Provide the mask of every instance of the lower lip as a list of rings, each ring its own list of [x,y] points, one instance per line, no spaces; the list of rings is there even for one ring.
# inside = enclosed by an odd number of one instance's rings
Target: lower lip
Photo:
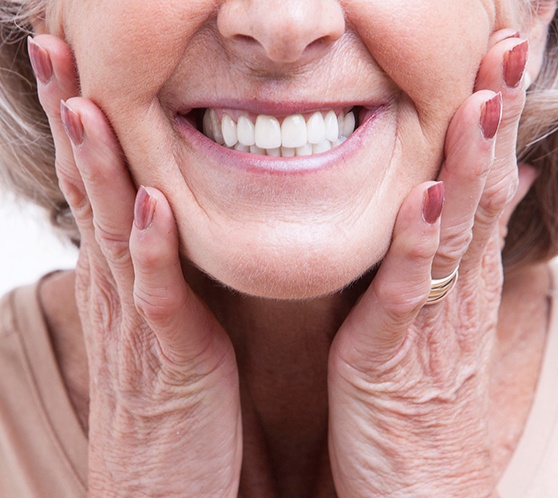
[[[368,110],[362,114],[362,123],[344,143],[325,152],[313,155],[287,158],[258,155],[234,150],[220,145],[213,141],[197,130],[189,120],[182,116],[177,116],[176,121],[180,132],[193,147],[199,150],[216,163],[228,167],[242,169],[250,173],[277,174],[298,174],[331,168],[342,163],[358,152],[366,138],[372,133],[386,111],[387,105],[383,105]]]

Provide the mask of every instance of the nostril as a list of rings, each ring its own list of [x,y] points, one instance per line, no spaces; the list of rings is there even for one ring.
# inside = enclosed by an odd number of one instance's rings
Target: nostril
[[[258,61],[282,63],[305,63],[322,57],[329,49],[345,32],[345,24],[344,13],[338,0],[226,0],[219,9],[217,19],[217,26],[220,34],[223,38],[225,48],[229,49],[232,53]]]
[[[316,48],[328,43],[329,43],[329,39],[326,35],[315,40],[309,44],[306,48],[309,49]]]
[[[248,35],[242,34],[237,34],[232,38],[239,42],[244,43],[254,44],[254,43],[258,44],[258,41],[253,37]]]
[[[313,41],[304,48],[304,53],[309,54],[315,54],[321,51],[325,51],[332,43],[331,38],[327,36],[323,36]]]

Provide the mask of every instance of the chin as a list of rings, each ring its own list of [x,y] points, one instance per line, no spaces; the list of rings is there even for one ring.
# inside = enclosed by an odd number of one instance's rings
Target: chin
[[[215,254],[212,260],[219,263],[210,264],[207,252],[203,261],[192,260],[199,269],[214,280],[234,291],[254,297],[279,300],[308,300],[330,295],[343,290],[380,262],[387,249],[387,244],[367,253],[357,248],[343,251],[338,247],[333,251],[327,251],[316,248],[301,247],[293,248],[288,252],[277,250],[238,251],[231,254]]]

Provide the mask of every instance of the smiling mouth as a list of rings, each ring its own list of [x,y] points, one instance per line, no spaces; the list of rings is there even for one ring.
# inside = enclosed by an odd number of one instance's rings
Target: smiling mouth
[[[279,117],[263,114],[254,114],[232,109],[194,109],[187,117],[201,133],[219,145],[241,152],[274,157],[292,157],[309,156],[325,152],[339,146],[352,135],[359,124],[359,114],[362,110],[361,106],[350,108],[325,110],[302,114],[302,113]]]

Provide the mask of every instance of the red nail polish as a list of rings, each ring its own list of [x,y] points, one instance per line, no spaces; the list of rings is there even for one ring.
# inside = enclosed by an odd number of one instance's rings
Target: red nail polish
[[[529,44],[528,40],[526,40],[517,45],[505,54],[504,55],[504,81],[507,87],[512,88],[516,88],[522,80],[525,70],[527,64]]]
[[[499,128],[502,115],[502,96],[500,92],[482,105],[480,124],[481,130],[483,135],[486,140],[490,140],[494,138]]]
[[[139,230],[146,230],[152,223],[156,205],[156,201],[143,186],[140,186],[136,198],[134,209],[135,224]]]
[[[431,225],[437,222],[441,215],[445,197],[445,190],[443,182],[437,182],[427,189],[424,195],[423,204],[423,217],[424,221]]]
[[[72,109],[63,101],[60,102],[60,109],[61,119],[65,130],[68,136],[75,146],[78,146],[83,143],[84,137],[84,130],[80,115]]]
[[[47,84],[52,79],[53,73],[53,67],[48,52],[34,41],[31,37],[28,37],[28,52],[31,64],[37,79],[43,84]]]

